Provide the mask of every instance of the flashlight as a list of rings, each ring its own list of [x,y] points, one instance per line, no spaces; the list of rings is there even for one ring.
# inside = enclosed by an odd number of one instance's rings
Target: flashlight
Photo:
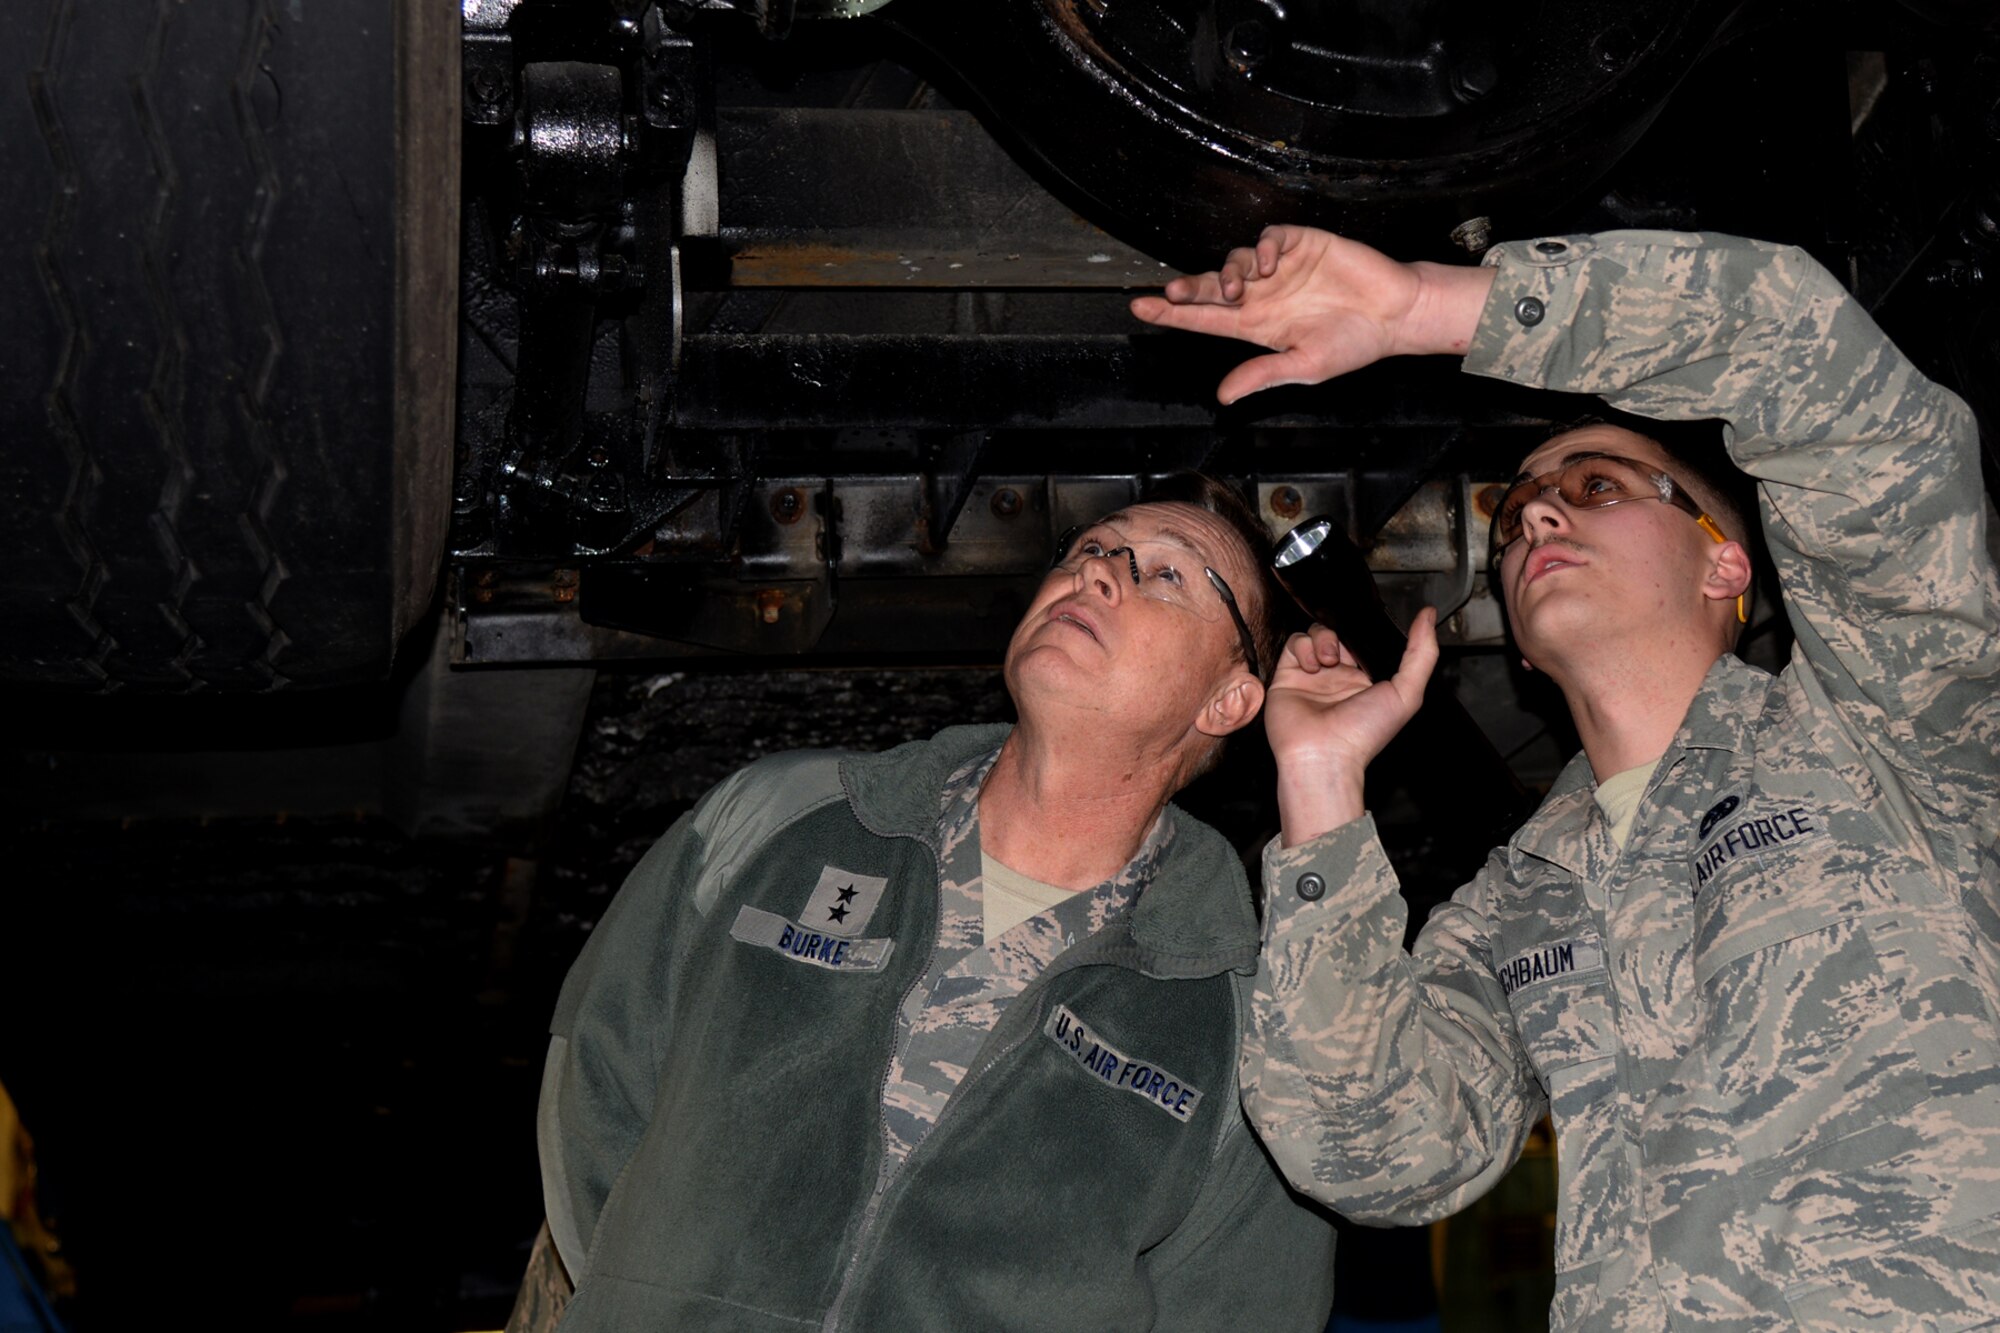
[[[1389,615],[1362,552],[1333,519],[1324,515],[1310,518],[1290,530],[1275,546],[1270,563],[1276,579],[1310,617],[1333,629],[1352,656],[1378,682],[1399,670],[1408,638]],[[1449,688],[1434,671],[1427,685],[1424,703],[1391,747],[1428,758],[1432,784],[1453,789],[1450,797],[1438,804],[1467,811],[1490,807],[1494,821],[1488,837],[1503,840],[1534,808],[1536,801]],[[1440,766],[1435,761],[1448,754],[1452,761]]]
[[[1335,629],[1343,644],[1374,679],[1381,680],[1393,675],[1400,665],[1407,639],[1391,618],[1381,600],[1377,586],[1361,552],[1330,517],[1320,515],[1296,526],[1279,541],[1272,558],[1273,574],[1298,605],[1319,622]]]

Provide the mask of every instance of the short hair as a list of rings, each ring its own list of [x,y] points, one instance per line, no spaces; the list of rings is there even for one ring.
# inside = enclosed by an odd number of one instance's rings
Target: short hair
[[[1142,490],[1140,503],[1178,503],[1201,509],[1221,520],[1240,540],[1248,567],[1254,571],[1254,588],[1231,587],[1257,650],[1260,679],[1267,684],[1274,670],[1284,637],[1280,616],[1286,603],[1272,573],[1269,556],[1274,541],[1248,501],[1233,486],[1197,471],[1178,471],[1159,478]],[[1241,655],[1240,643],[1234,653]]]
[[[1668,420],[1643,417],[1607,406],[1553,427],[1536,446],[1589,426],[1603,425],[1625,430],[1651,442],[1666,456],[1671,472],[1729,539],[1741,543],[1750,557],[1754,572],[1769,567],[1758,521],[1754,481],[1731,461],[1724,443],[1722,422],[1716,419]],[[1747,608],[1754,604],[1755,579],[1745,594]]]

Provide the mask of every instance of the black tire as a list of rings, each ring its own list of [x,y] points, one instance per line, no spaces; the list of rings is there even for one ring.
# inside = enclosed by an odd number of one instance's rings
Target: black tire
[[[431,600],[447,525],[456,292],[458,86],[457,7],[419,0],[29,0],[0,7],[0,558],[0,679],[92,689],[253,690],[347,682],[384,675],[399,637]]]

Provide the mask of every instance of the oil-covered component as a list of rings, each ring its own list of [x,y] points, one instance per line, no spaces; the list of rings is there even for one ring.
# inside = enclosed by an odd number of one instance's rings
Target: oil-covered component
[[[898,0],[882,16],[936,50],[1047,165],[1096,205],[1092,217],[1192,266],[1276,221],[1309,222],[1394,244],[1399,254],[1445,249],[1453,237],[1476,250],[1492,235],[1517,233],[1570,200],[1631,146],[1737,2],[1686,5],[1668,0],[1552,0],[1525,16],[1427,0]]]

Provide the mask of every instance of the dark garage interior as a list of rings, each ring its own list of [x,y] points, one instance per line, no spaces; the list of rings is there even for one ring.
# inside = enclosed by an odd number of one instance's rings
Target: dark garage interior
[[[754,757],[797,748],[884,749],[952,723],[1008,719],[998,656],[1062,529],[1188,467],[1238,484],[1276,538],[1305,517],[1330,515],[1396,623],[1439,604],[1446,660],[1428,715],[1371,774],[1371,800],[1418,920],[1478,863],[1576,747],[1557,697],[1515,665],[1484,563],[1492,488],[1526,444],[1581,407],[1412,362],[1218,409],[1212,387],[1246,349],[1140,328],[1125,301],[1285,220],[1338,228],[1400,256],[1472,263],[1492,240],[1629,227],[1720,230],[1802,245],[1848,282],[1900,344],[1979,413],[1989,496],[2000,476],[2000,34],[1981,6],[1949,0],[1546,1],[1508,13],[1374,0],[593,0],[30,1],[0,11],[0,454],[0,678],[7,680],[0,911],[0,1210],[11,1238],[0,1329],[493,1330],[506,1324],[542,1213],[532,1125],[550,1014],[563,976],[627,870],[699,795]],[[1554,1161],[1543,1141],[1487,1201],[1429,1232],[1343,1232],[1334,1320],[1343,1329],[1515,1330],[1545,1327]],[[1269,755],[1251,734],[1183,802],[1251,858],[1277,827]],[[1773,667],[1790,649],[1783,617],[1766,595],[1741,653]]]

